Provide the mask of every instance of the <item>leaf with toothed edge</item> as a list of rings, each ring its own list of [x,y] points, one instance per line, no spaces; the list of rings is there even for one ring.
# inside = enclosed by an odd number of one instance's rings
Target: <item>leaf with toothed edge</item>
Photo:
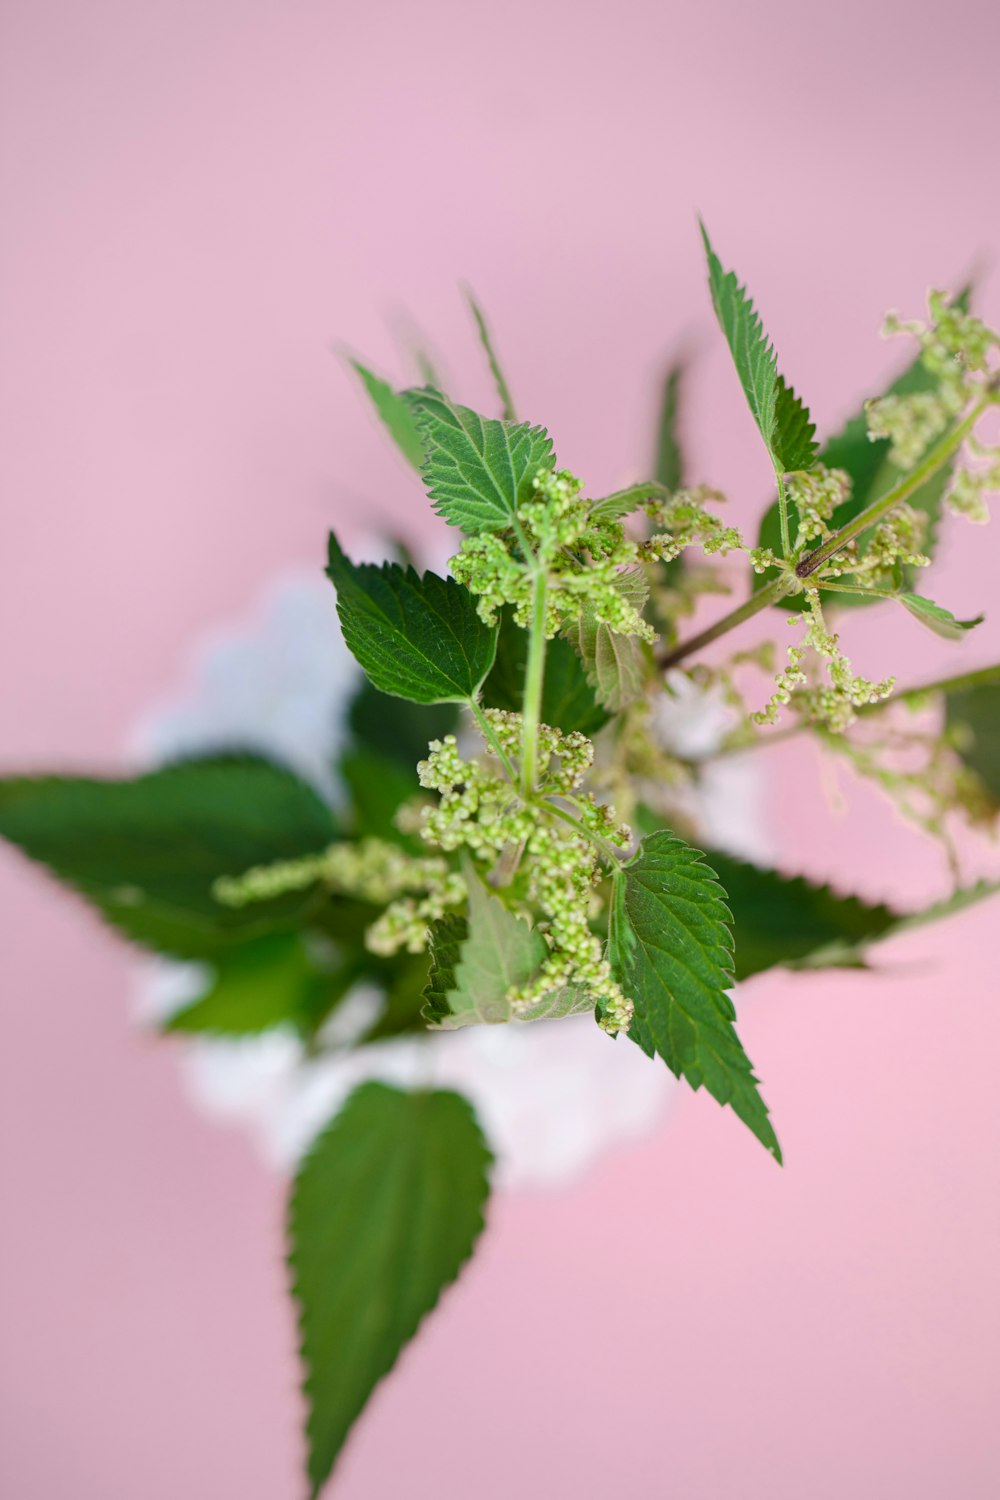
[[[696,1089],[704,1086],[721,1104],[728,1104],[780,1163],[782,1154],[750,1064],[734,1028],[735,1009],[728,992],[732,984],[733,944],[724,890],[701,854],[667,830],[646,836],[634,857],[614,877],[608,954],[615,979],[636,1008],[628,1035],[650,1055],[658,1054],[672,1071]]]
[[[619,712],[642,694],[647,674],[648,646],[639,637],[620,635],[595,617],[592,610],[585,607],[578,622],[566,631],[583,664],[587,679],[601,705],[613,713]],[[640,614],[646,602],[649,586],[641,569],[628,569],[620,573],[615,582],[616,589]]]
[[[89,902],[120,934],[146,948],[181,958],[205,958],[258,936],[300,925],[321,897],[314,887],[239,907],[224,906],[212,893],[217,878],[240,875],[251,868],[319,853],[337,836],[333,814],[316,792],[291,770],[253,754],[222,754],[179,761],[135,778],[17,777],[0,780],[0,833]]]
[[[779,373],[774,349],[764,332],[760,318],[746,290],[731,271],[725,272],[710,243],[704,224],[701,228],[708,265],[710,290],[716,314],[726,338],[749,406],[777,474],[809,469],[816,460],[815,427],[805,406]]]
[[[427,388],[405,392],[414,413],[427,451],[423,471],[428,496],[443,519],[470,535],[510,528],[518,506],[533,497],[535,476],[555,466],[552,442],[544,428],[482,417],[468,408],[454,404],[435,390]]]
[[[467,701],[474,698],[494,662],[498,629],[481,621],[472,594],[458,582],[393,564],[352,564],[331,531],[327,574],[336,588],[338,613],[346,643],[373,685],[382,692],[422,704]]]
[[[471,1254],[482,1228],[492,1158],[469,1102],[451,1091],[406,1092],[372,1081],[356,1088],[341,1112],[316,1141],[298,1170],[288,1209],[289,1264],[297,1307],[307,1407],[308,1471],[312,1500],[320,1494],[353,1424],[372,1393]]]

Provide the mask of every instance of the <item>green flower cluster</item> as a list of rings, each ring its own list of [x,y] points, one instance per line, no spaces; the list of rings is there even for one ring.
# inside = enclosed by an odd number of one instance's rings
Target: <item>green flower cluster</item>
[[[719,490],[704,485],[677,490],[668,499],[652,499],[642,506],[652,523],[663,528],[638,546],[638,555],[645,561],[671,561],[687,548],[697,544],[706,555],[725,555],[732,550],[744,550],[745,545],[738,529],[724,524],[720,518],[707,508],[707,500],[723,504],[726,498]]]
[[[996,378],[995,359],[1000,340],[995,332],[940,291],[929,292],[929,321],[904,321],[894,314],[887,316],[883,332],[888,336],[904,334],[916,338],[921,347],[921,362],[935,382],[933,390],[883,396],[865,404],[870,436],[889,440],[891,461],[903,470],[917,465],[929,446],[971,402],[981,396],[986,386]]]
[[[603,1028],[612,1033],[628,1030],[633,1007],[613,980],[600,937],[591,929],[591,919],[600,912],[601,848],[614,858],[631,843],[631,829],[617,822],[610,808],[579,790],[593,759],[593,744],[580,734],[565,734],[544,724],[539,727],[537,796],[523,800],[504,772],[504,765],[521,755],[522,716],[499,710],[485,711],[493,746],[492,756],[464,759],[453,735],[431,743],[429,756],[417,766],[421,787],[439,793],[438,804],[421,811],[421,835],[433,847],[449,851],[465,850],[507,880],[506,893],[511,906],[534,920],[548,947],[548,956],[532,980],[509,995],[515,1013],[528,1010],[552,992],[571,988],[587,996],[599,1011]]]
[[[895,688],[895,678],[888,678],[876,683],[855,674],[852,665],[840,646],[838,634],[829,630],[824,618],[818,589],[810,588],[807,592],[807,608],[802,614],[790,617],[790,625],[808,621],[807,630],[800,644],[788,647],[788,664],[778,675],[774,691],[765,708],[751,715],[751,721],[758,725],[777,723],[781,707],[795,699],[795,706],[812,722],[824,725],[834,733],[843,733],[855,719],[857,708],[884,700]],[[813,686],[803,665],[810,650],[825,664],[829,681]]]
[[[586,614],[617,634],[655,641],[655,632],[619,587],[622,572],[640,561],[639,546],[627,538],[620,523],[592,517],[590,503],[580,497],[582,482],[566,470],[540,472],[534,480],[534,498],[521,504],[511,529],[467,537],[449,564],[453,576],[477,597],[479,615],[492,626],[502,605],[512,604],[516,622],[525,629],[531,629],[537,572],[543,569],[547,577],[544,633],[550,638]]]

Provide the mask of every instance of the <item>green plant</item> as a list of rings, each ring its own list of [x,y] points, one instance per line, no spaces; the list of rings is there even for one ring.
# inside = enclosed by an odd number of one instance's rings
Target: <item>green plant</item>
[[[768,969],[861,965],[878,940],[991,895],[997,886],[960,887],[940,906],[908,915],[695,845],[669,794],[703,769],[665,748],[653,706],[677,693],[676,670],[759,612],[790,604],[803,628],[762,707],[744,708],[742,673],[771,662],[770,647],[685,668],[740,709],[739,725],[713,754],[739,753],[793,733],[812,734],[845,756],[949,849],[954,818],[992,825],[1000,797],[1000,664],[903,689],[856,674],[832,625],[838,610],[892,600],[935,633],[959,640],[975,627],[914,590],[914,575],[930,563],[944,507],[985,520],[985,493],[1000,486],[1000,449],[984,442],[980,421],[1000,403],[997,336],[969,312],[967,296],[931,295],[928,322],[888,325],[920,345],[912,366],[820,450],[808,411],[783,378],[750,298],[705,240],[711,297],[751,411],[774,468],[776,496],[752,545],[717,514],[718,493],[686,483],[676,421],[683,366],[668,377],[654,475],[597,499],[557,461],[546,429],[518,420],[481,311],[472,304],[503,415],[483,418],[432,386],[398,391],[356,362],[365,391],[438,512],[459,534],[449,579],[399,564],[355,565],[331,535],[327,562],[345,639],[365,674],[338,769],[349,799],[336,811],[289,769],[248,753],[189,759],[128,780],[17,776],[0,782],[0,832],[85,897],[126,939],[162,954],[208,961],[213,976],[203,995],[165,1023],[171,1033],[244,1034],[290,1024],[315,1048],[333,1045],[325,1028],[360,981],[379,987],[384,1009],[353,1046],[414,1032],[594,1015],[595,1045],[632,1044],[732,1110],[779,1162],[779,1142],[736,1028],[731,984]],[[306,1376],[310,1493],[318,1495],[366,1398],[475,1247],[488,1191],[489,1149],[469,1104],[453,1092],[367,1083],[357,1090],[306,1156],[291,1192],[288,1240]],[[702,594],[726,587],[712,559],[742,552],[750,591],[745,602],[691,637],[682,630]]]

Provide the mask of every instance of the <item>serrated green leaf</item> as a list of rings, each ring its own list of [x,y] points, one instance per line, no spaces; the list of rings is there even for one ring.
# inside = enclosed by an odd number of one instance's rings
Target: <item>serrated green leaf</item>
[[[996,800],[1000,803],[1000,682],[987,682],[950,693],[946,697],[945,720],[964,762],[976,775]]]
[[[336,588],[338,613],[346,643],[374,686],[385,693],[423,704],[467,701],[474,698],[493,663],[498,629],[481,621],[471,592],[455,581],[391,564],[353,564],[342,551],[334,534],[330,533],[328,575]]]
[[[700,853],[666,830],[645,837],[635,857],[615,875],[608,951],[615,979],[636,1007],[629,1034],[649,1055],[658,1054],[672,1071],[696,1089],[704,1086],[721,1104],[728,1104],[779,1162],[781,1152],[749,1061],[734,1029],[735,1010],[729,994],[733,965],[730,917],[722,887]]]
[[[775,352],[763,329],[760,318],[748,294],[733,272],[724,272],[703,225],[702,231],[709,272],[709,285],[716,314],[727,341],[747,400],[776,472],[780,474],[811,468],[816,458],[815,428],[804,405],[778,372]]]
[[[835,951],[849,949],[855,953],[887,932],[900,920],[899,914],[882,904],[869,904],[856,897],[836,895],[828,886],[759,866],[714,849],[706,855],[723,886],[733,921],[735,978],[741,980],[774,967],[821,966],[824,959],[836,964]]]
[[[351,358],[350,363],[360,379],[379,417],[405,460],[419,472],[424,461],[424,448],[419,429],[409,402],[387,383],[356,359]]]
[[[617,713],[643,693],[647,675],[648,648],[640,638],[619,635],[596,618],[592,610],[585,607],[578,622],[567,632],[583,664],[587,680],[601,705],[612,713]],[[616,588],[640,612],[646,600],[649,585],[640,569],[623,571],[616,581]]]
[[[897,596],[906,610],[914,617],[940,637],[950,640],[960,640],[963,635],[983,622],[985,616],[981,615],[965,620],[959,620],[949,611],[923,596],[913,593],[903,593]]]
[[[180,957],[203,958],[248,938],[297,926],[320,899],[315,889],[289,892],[273,900],[232,908],[218,903],[211,890],[218,877],[239,875],[253,867],[321,852],[336,835],[332,813],[313,790],[291,771],[251,754],[190,759],[136,778],[115,780],[78,777],[11,778],[0,782],[0,833],[82,895],[125,936],[145,947]]]
[[[508,384],[495,350],[485,316],[471,289],[467,287],[465,291],[466,299],[474,319],[481,344],[485,353],[501,406],[501,415],[505,421],[513,423],[517,420],[515,409]]]
[[[987,880],[983,879],[971,886],[959,888],[943,899],[917,911],[899,915],[891,926],[880,936],[885,939],[917,930],[960,913],[1000,893],[1000,880]]]
[[[309,1036],[355,981],[358,973],[352,965],[326,971],[316,966],[300,933],[280,933],[243,944],[217,962],[216,972],[205,994],[168,1018],[162,1029],[168,1033],[201,1034],[232,1036],[256,1034],[281,1025],[289,1025]]]
[[[568,733],[577,731],[591,738],[608,722],[609,713],[596,699],[580,657],[568,640],[557,636],[547,644],[541,711],[541,721]],[[484,685],[482,699],[485,706],[515,712],[522,712],[529,634],[514,622],[511,610],[505,609],[501,615],[496,659],[492,670]]]
[[[423,471],[427,492],[438,513],[448,522],[470,535],[509,528],[518,506],[533,496],[533,481],[538,473],[555,467],[552,443],[544,428],[485,418],[465,407],[454,404],[433,389],[407,391],[427,453]]]
[[[449,917],[432,928],[432,957],[425,998],[424,1016],[435,1029],[455,1029],[474,1024],[499,1024],[513,1019],[513,1009],[507,997],[511,989],[526,984],[540,968],[549,951],[542,935],[509,910],[498,896],[491,894],[475,874],[468,871],[469,905],[467,918]]]
[[[482,1229],[491,1156],[468,1101],[446,1090],[408,1093],[372,1081],[356,1089],[337,1118],[318,1139],[299,1169],[289,1204],[288,1226],[293,1296],[298,1304],[301,1354],[305,1371],[310,1496],[315,1500],[329,1476],[350,1429],[378,1382],[391,1370],[399,1354],[468,1259]]]

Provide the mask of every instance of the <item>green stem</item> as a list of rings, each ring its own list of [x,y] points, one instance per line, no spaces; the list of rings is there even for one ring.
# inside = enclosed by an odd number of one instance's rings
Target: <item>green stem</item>
[[[818,586],[823,593],[830,592],[837,592],[885,600],[898,600],[899,596],[891,591],[871,587],[853,586],[840,584],[824,579],[818,581]]]
[[[788,512],[788,505],[783,474],[776,471],[778,504],[779,512],[782,553],[783,558],[787,560],[791,553],[791,545]]]
[[[798,577],[805,580],[852,541],[878,522],[915,492],[955,454],[969,435],[982,413],[995,397],[988,395],[977,402],[964,419],[934,444],[922,461],[883,496],[870,504],[826,542],[804,557],[797,565],[795,570]]]
[[[614,867],[621,862],[626,856],[624,851],[618,849],[608,841],[594,833],[570,813],[553,802],[546,800],[539,804],[543,809],[571,826],[585,839],[597,848]]]
[[[891,698],[872,704],[862,706],[858,711],[860,715],[866,715],[895,703],[939,692],[945,693],[970,690],[982,686],[1000,686],[1000,663],[992,666],[935,680],[898,691]]]
[[[667,670],[695,652],[699,651],[766,608],[779,602],[795,585],[795,581],[786,575],[782,574],[750,597],[746,602],[700,633],[657,658],[657,667]]]
[[[495,733],[479,703],[473,699],[468,699],[467,703],[485,740],[501,762],[512,784],[517,784],[517,775],[514,765],[502,747]]]
[[[524,798],[530,797],[534,790],[537,777],[538,734],[540,719],[547,640],[546,635],[548,577],[543,560],[536,560],[535,566],[532,617],[525,677],[522,728],[521,788]]]

